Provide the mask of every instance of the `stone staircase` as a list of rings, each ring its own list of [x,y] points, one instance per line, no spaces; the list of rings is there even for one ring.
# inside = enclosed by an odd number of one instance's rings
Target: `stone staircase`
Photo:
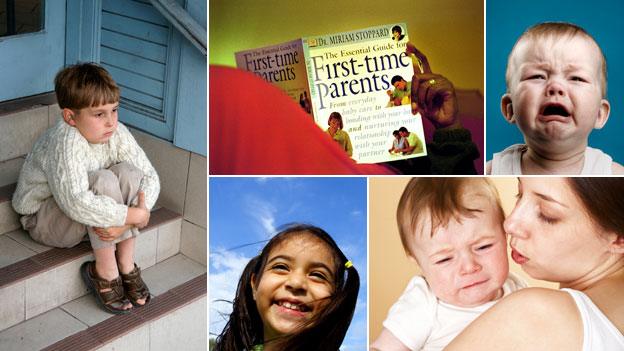
[[[27,107],[12,106],[10,112],[0,108],[0,350],[186,350],[203,350],[207,348],[206,321],[207,277],[205,264],[190,258],[180,252],[182,215],[159,205],[152,211],[149,225],[142,229],[136,244],[135,261],[143,269],[143,277],[153,296],[149,306],[134,309],[130,314],[117,316],[106,313],[98,306],[80,278],[79,268],[82,263],[93,259],[90,243],[84,242],[70,249],[50,248],[34,242],[20,226],[19,217],[13,210],[10,202],[24,157],[29,152],[37,137],[54,122],[59,113],[59,108],[44,101],[43,105],[29,100]]]

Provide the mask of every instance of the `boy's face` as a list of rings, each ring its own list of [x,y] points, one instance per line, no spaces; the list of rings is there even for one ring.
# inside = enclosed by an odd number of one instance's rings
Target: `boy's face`
[[[582,36],[576,36],[571,38],[538,39],[534,40],[526,39],[518,43],[510,63],[512,67],[509,84],[509,93],[503,96],[502,105],[503,113],[510,122],[517,123],[528,144],[552,148],[559,146],[562,150],[585,147],[588,136],[593,128],[601,128],[608,118],[609,104],[602,96],[601,85],[601,54],[595,43]]]
[[[407,82],[405,80],[402,80],[395,82],[393,85],[395,88],[400,90],[405,91],[407,86]]]
[[[427,282],[435,295],[444,302],[461,307],[470,307],[477,306],[496,299],[502,296],[502,287],[508,275],[508,264],[505,234],[503,230],[502,219],[496,208],[486,196],[474,192],[463,195],[463,199],[473,211],[474,217],[461,216],[461,223],[454,219],[450,220],[447,226],[434,229],[433,236],[429,237],[431,231],[425,229],[423,233],[415,234],[415,242],[412,250]]]
[[[84,138],[91,144],[98,144],[107,142],[117,129],[118,119],[118,109],[119,103],[112,103],[93,107],[89,107],[81,109],[76,113],[68,109],[64,109],[63,113],[65,121],[72,126],[76,127]]]

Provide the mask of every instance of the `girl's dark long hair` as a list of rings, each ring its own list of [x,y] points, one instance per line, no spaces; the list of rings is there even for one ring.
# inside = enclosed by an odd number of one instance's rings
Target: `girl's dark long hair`
[[[334,351],[338,350],[345,336],[354,314],[359,288],[359,276],[356,268],[344,266],[348,260],[329,234],[322,229],[315,226],[304,224],[291,224],[281,231],[270,240],[259,255],[251,259],[245,268],[239,282],[230,318],[221,334],[217,338],[214,351],[234,351],[251,350],[254,345],[263,344],[269,342],[279,350],[328,351]],[[274,247],[289,238],[301,234],[310,234],[324,241],[331,250],[334,257],[336,275],[334,292],[328,299],[327,305],[313,318],[291,334],[285,335],[274,340],[263,340],[263,324],[253,298],[251,282],[252,276],[259,282],[269,254]]]

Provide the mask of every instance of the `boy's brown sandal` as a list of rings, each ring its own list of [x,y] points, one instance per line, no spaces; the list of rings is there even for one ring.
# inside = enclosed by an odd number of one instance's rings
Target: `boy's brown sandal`
[[[131,302],[125,297],[124,290],[120,276],[111,281],[107,281],[98,277],[95,271],[95,261],[89,261],[82,264],[81,269],[81,273],[83,280],[96,298],[96,302],[107,311],[114,314],[128,314],[131,308],[125,309],[123,307],[127,305]],[[109,291],[101,291],[109,289]]]
[[[125,290],[126,296],[135,307],[141,307],[148,304],[147,303],[151,300],[151,296],[148,288],[144,282],[141,277],[141,271],[139,267],[135,263],[132,271],[126,274],[120,274],[123,282],[123,286]],[[141,299],[145,299],[144,305],[136,302]]]

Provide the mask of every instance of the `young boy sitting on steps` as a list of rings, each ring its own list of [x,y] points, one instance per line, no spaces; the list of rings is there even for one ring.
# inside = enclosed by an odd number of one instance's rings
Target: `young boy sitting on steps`
[[[63,68],[55,77],[55,92],[63,117],[40,137],[25,160],[13,199],[13,208],[21,215],[21,224],[34,240],[48,246],[67,248],[79,244],[87,234],[96,260],[84,263],[81,269],[83,278],[101,306],[111,313],[119,314],[126,313],[134,306],[141,306],[150,301],[149,290],[141,278],[140,269],[134,262],[134,245],[138,229],[146,226],[160,190],[158,175],[143,151],[125,126],[118,122],[119,88],[106,70],[96,64],[84,63]]]

